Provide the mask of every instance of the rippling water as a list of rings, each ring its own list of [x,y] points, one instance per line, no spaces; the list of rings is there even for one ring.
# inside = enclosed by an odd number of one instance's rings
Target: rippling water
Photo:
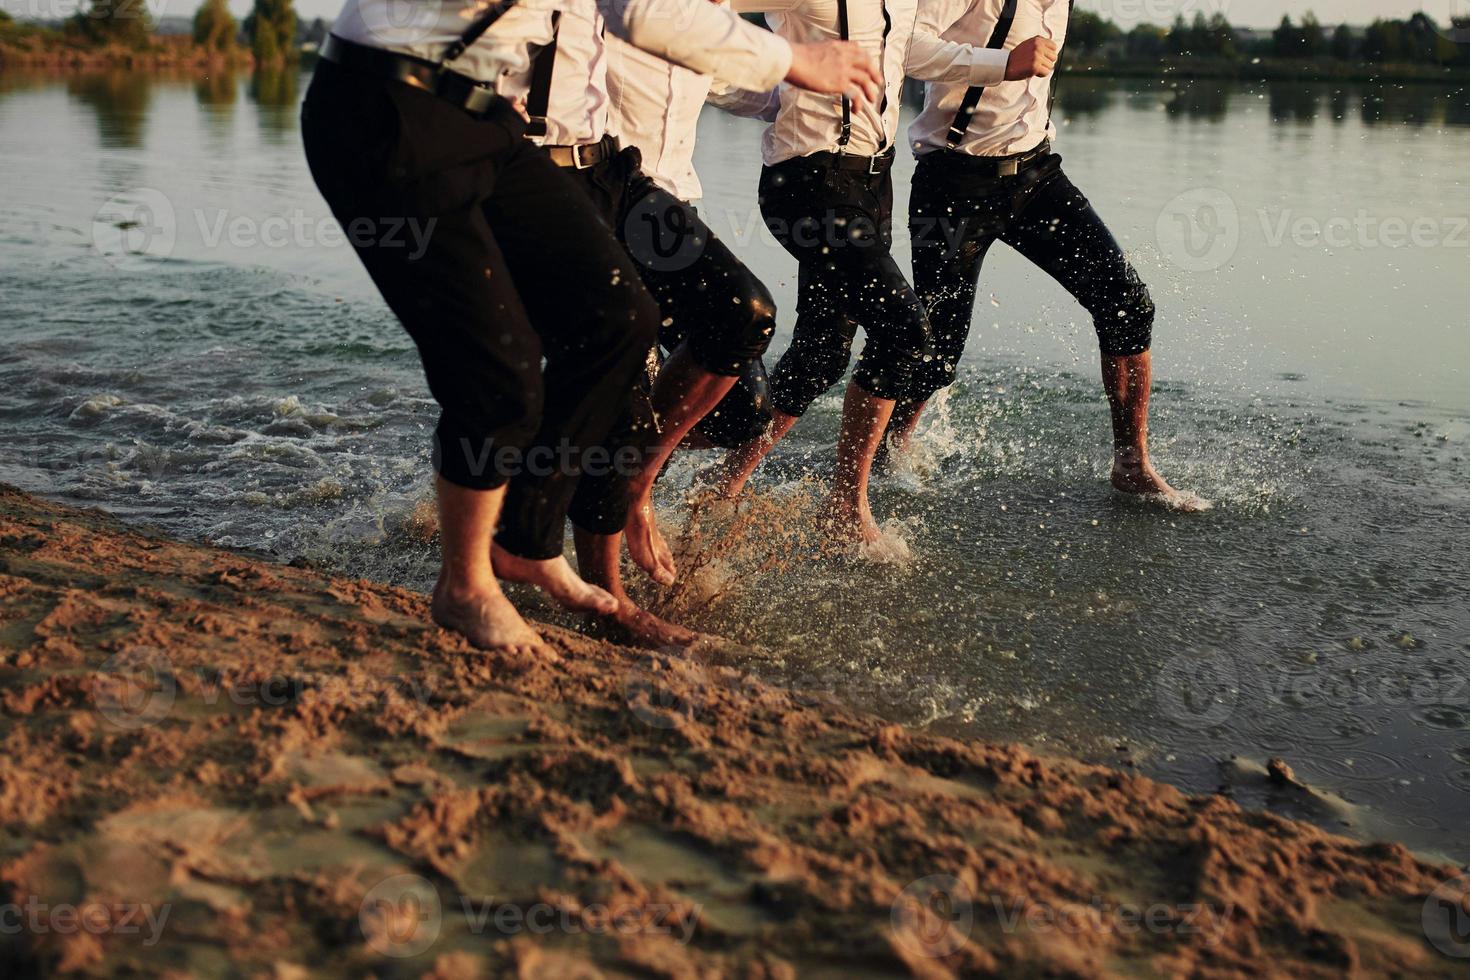
[[[758,648],[743,662],[764,676],[958,734],[1011,739],[1141,768],[1198,791],[1225,786],[1242,798],[1461,856],[1470,855],[1470,589],[1466,575],[1470,341],[1464,329],[1470,252],[1470,96],[1432,87],[1221,87],[1066,80],[1058,106],[1066,165],[1132,254],[1158,302],[1154,452],[1168,477],[1217,501],[1210,514],[1182,518],[1142,510],[1106,492],[1107,433],[1090,326],[1063,292],[1003,249],[989,262],[962,379],[929,417],[915,463],[877,484],[874,505],[914,558],[889,564],[806,556],[792,548],[812,483],[828,474],[840,403],[823,399],[758,477],[771,522],[726,557],[760,573],[699,608],[696,623]],[[435,554],[411,529],[427,494],[426,441],[435,417],[410,346],[332,230],[304,168],[294,124],[301,78],[174,79],[117,74],[78,79],[0,76],[0,298],[6,342],[0,348],[0,479],[204,539],[425,587]],[[703,213],[772,287],[784,310],[794,307],[794,264],[761,234],[753,207],[758,126],[708,113],[702,124]],[[1270,792],[1230,757],[1259,762],[1278,754],[1344,806],[1309,804]],[[671,521],[681,515],[679,490],[706,458],[679,459],[662,496]],[[911,162],[899,165],[899,216]]]

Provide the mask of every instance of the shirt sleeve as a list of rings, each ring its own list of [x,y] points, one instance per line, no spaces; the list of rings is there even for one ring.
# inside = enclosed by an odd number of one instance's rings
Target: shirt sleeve
[[[1009,57],[1008,51],[945,40],[941,35],[955,24],[968,8],[967,0],[919,0],[913,34],[905,58],[905,70],[908,75],[919,80],[986,86],[1003,81]]]
[[[763,92],[775,87],[790,71],[792,55],[789,43],[769,31],[745,21],[727,9],[703,0],[596,0],[611,32],[644,50],[695,71],[705,73],[737,87]]]
[[[706,98],[707,103],[733,115],[759,119],[769,122],[773,122],[780,107],[779,89],[773,89],[763,92],[755,92],[737,88],[716,80],[711,85]]]

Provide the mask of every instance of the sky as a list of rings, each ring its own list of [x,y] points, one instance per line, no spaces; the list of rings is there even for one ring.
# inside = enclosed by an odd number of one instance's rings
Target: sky
[[[1164,25],[1181,13],[1189,20],[1197,10],[1209,15],[1222,11],[1233,24],[1249,27],[1274,26],[1285,12],[1296,18],[1312,9],[1323,23],[1365,24],[1379,17],[1403,18],[1422,9],[1438,21],[1447,22],[1451,14],[1470,15],[1470,0],[1078,0],[1078,7],[1100,13],[1125,27],[1144,21]],[[0,0],[0,6],[19,18],[62,19],[88,0]],[[156,16],[191,16],[200,0],[143,0]],[[307,19],[316,17],[333,18],[340,8],[343,0],[294,0],[299,15]],[[249,12],[253,0],[230,0],[230,6],[239,17]]]

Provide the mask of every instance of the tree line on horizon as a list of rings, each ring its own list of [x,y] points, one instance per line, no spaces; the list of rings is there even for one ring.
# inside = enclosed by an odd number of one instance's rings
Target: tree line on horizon
[[[1360,31],[1342,23],[1329,31],[1310,10],[1297,23],[1287,14],[1271,33],[1239,30],[1220,12],[1207,18],[1199,11],[1188,21],[1180,14],[1169,28],[1141,23],[1127,32],[1107,18],[1084,10],[1074,10],[1068,32],[1068,45],[1084,56],[1116,55],[1131,61],[1154,61],[1166,58],[1197,58],[1228,61],[1262,58],[1290,60],[1332,60],[1375,64],[1402,63],[1437,65],[1470,65],[1470,43],[1457,43],[1451,36],[1470,42],[1470,16],[1455,17],[1447,30],[1422,12],[1401,20],[1379,18]]]
[[[1470,16],[1455,17],[1446,30],[1421,11],[1404,20],[1377,19],[1360,32],[1343,23],[1329,31],[1310,10],[1297,23],[1287,14],[1272,32],[1241,31],[1220,12],[1208,17],[1197,11],[1189,22],[1180,14],[1169,28],[1142,23],[1126,31],[1102,15],[1075,9],[1068,32],[1068,47],[1083,57],[1119,58],[1131,62],[1152,62],[1171,58],[1234,61],[1258,58],[1292,60],[1470,66]],[[320,17],[304,28],[299,23],[291,0],[255,0],[250,14],[238,24],[225,0],[203,0],[192,21],[193,45],[209,52],[228,54],[247,48],[259,64],[275,64],[296,59],[304,41],[321,42],[328,29]],[[94,45],[114,45],[137,50],[152,44],[155,27],[144,0],[91,0],[91,7],[67,20],[62,32],[68,39]],[[12,18],[0,10],[0,26],[12,23]]]

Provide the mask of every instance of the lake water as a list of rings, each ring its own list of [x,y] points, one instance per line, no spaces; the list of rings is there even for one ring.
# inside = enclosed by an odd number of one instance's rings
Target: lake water
[[[691,614],[695,624],[762,648],[743,662],[755,673],[957,735],[1019,741],[1139,768],[1196,791],[1224,787],[1244,802],[1303,814],[1440,853],[1470,857],[1470,460],[1470,303],[1470,93],[1430,86],[1225,85],[1067,78],[1058,101],[1059,152],[1149,281],[1156,302],[1154,454],[1169,479],[1216,500],[1216,510],[1189,518],[1142,511],[1107,492],[1107,427],[1091,326],[1063,291],[1001,247],[988,263],[962,378],[926,424],[916,464],[875,487],[875,510],[912,548],[912,561],[885,565],[792,554],[810,482],[829,472],[838,396],[819,402],[756,481],[775,518],[722,559],[759,572]],[[32,77],[0,74],[0,311],[0,479],[204,539],[423,587],[431,580],[435,554],[403,527],[428,495],[425,449],[435,416],[411,348],[335,231],[306,173],[295,120],[305,78]],[[702,210],[788,310],[772,352],[785,348],[794,301],[794,263],[760,231],[754,204],[759,124],[708,113],[701,125]],[[1345,798],[1351,812],[1313,806],[1269,790],[1228,763],[1283,756],[1303,780]],[[661,501],[677,520],[680,486],[706,459],[694,453],[679,460]],[[911,160],[900,160],[898,214],[904,215]]]

